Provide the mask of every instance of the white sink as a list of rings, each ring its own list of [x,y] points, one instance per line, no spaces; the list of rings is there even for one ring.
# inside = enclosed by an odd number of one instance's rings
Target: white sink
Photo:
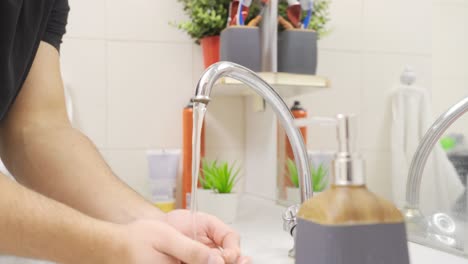
[[[294,264],[294,260],[287,256],[289,250],[292,246],[292,237],[282,230],[282,223],[281,216],[285,208],[277,205],[272,201],[245,194],[241,199],[238,219],[233,226],[241,235],[242,239],[242,250],[244,254],[252,257],[253,263],[284,264]],[[409,247],[412,264],[468,264],[468,259],[463,258],[413,243],[409,243]]]

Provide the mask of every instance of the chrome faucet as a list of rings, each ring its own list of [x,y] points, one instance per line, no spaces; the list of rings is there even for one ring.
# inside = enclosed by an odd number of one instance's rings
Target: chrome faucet
[[[468,112],[468,96],[454,105],[439,117],[426,133],[419,145],[413,157],[408,176],[406,194],[406,204],[403,210],[409,231],[421,234],[430,232],[431,226],[444,226],[433,222],[436,221],[443,221],[445,226],[445,230],[434,230],[444,235],[450,235],[446,230],[455,230],[456,223],[447,215],[442,213],[437,213],[427,219],[420,210],[420,191],[423,171],[431,151],[439,139],[450,126],[465,113]],[[448,237],[444,237],[446,241],[451,241],[451,247],[457,247],[458,243],[451,238],[447,240]]]
[[[195,96],[193,100],[196,102],[207,104],[211,101],[210,95],[213,88],[219,79],[225,77],[229,77],[237,80],[245,84],[255,91],[260,96],[270,105],[279,119],[290,141],[294,155],[299,176],[299,184],[301,195],[301,201],[302,203],[312,197],[313,193],[307,151],[301,133],[294,123],[294,118],[288,107],[282,99],[271,86],[252,71],[242,66],[229,62],[219,62],[208,68],[202,76],[197,86]],[[285,229],[293,235],[296,223],[296,216],[299,205],[289,207],[283,217],[285,222]]]

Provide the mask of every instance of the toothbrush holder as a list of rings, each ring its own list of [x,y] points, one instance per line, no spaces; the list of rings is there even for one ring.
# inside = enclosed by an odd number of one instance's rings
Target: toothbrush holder
[[[317,43],[318,37],[316,31],[301,29],[290,29],[279,33],[278,42],[278,71],[280,72],[315,75],[317,67]]]
[[[261,35],[258,27],[242,26],[231,26],[224,29],[221,33],[220,56],[221,61],[229,61],[246,67],[253,71],[258,72],[261,70]]]

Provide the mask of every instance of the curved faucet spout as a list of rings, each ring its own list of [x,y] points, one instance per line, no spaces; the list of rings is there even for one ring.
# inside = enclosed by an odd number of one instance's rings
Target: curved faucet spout
[[[294,125],[294,118],[285,103],[272,87],[252,71],[242,66],[229,62],[220,62],[213,65],[207,69],[201,78],[197,86],[194,102],[208,104],[211,99],[210,96],[212,90],[217,81],[223,77],[229,77],[237,80],[247,85],[263,98],[273,109],[285,130],[291,143],[298,171],[302,202],[308,200],[313,195],[308,158],[306,148],[300,132]]]
[[[439,139],[448,128],[452,124],[465,113],[468,112],[468,96],[453,106],[438,118],[432,126],[426,133],[418,147],[413,158],[409,171],[407,183],[406,195],[407,209],[419,209],[420,195],[420,190],[422,178],[422,174],[426,163],[432,149]]]

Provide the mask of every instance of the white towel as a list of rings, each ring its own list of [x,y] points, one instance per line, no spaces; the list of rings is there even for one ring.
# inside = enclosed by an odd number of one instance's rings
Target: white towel
[[[401,84],[392,94],[392,136],[391,140],[392,152],[392,178],[393,196],[395,204],[400,208],[405,205],[406,197],[406,188],[409,168],[414,154],[423,136],[432,124],[430,96],[427,90],[422,88]],[[454,167],[439,144],[436,144],[432,153],[429,157],[424,171],[420,194],[420,206],[424,213],[443,212],[450,212],[455,201],[463,190],[463,186],[459,179]]]

